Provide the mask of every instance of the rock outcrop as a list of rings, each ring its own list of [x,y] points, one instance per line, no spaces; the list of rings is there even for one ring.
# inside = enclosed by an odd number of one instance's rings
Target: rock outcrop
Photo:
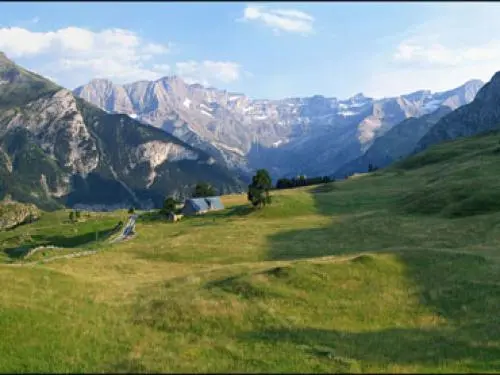
[[[11,202],[0,202],[0,230],[4,230],[11,229],[20,225],[32,222],[37,220],[41,217],[41,212],[35,205],[31,204],[24,204],[17,202]]]

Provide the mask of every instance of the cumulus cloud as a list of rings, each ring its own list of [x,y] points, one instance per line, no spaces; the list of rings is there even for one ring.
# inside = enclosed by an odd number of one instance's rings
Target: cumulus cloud
[[[172,66],[161,60],[169,53],[170,45],[147,41],[133,31],[115,28],[96,31],[75,27],[71,27],[45,32],[34,32],[18,27],[0,28],[0,51],[4,51],[10,58],[26,61],[44,76],[56,77],[57,81],[70,88],[83,84],[93,78],[108,78],[120,84],[140,80],[154,80],[169,74],[177,74],[194,82],[206,83],[212,81],[223,83],[232,82],[240,78],[240,67],[237,63],[226,61],[212,61],[208,60],[200,62],[193,61],[179,62]]]
[[[243,20],[261,23],[272,29],[275,33],[284,32],[307,34],[313,33],[313,28],[314,18],[310,15],[301,11],[290,9],[271,9],[261,6],[249,5],[244,9]]]
[[[451,48],[439,43],[427,44],[409,41],[404,41],[399,44],[396,51],[393,56],[395,61],[411,64],[423,64],[445,66],[456,66],[469,63],[488,61],[500,61],[500,40],[493,40],[483,45],[466,47]]]
[[[156,56],[166,54],[169,49],[168,45],[147,42],[134,32],[122,29],[105,29],[97,32],[77,27],[70,27],[48,32],[34,32],[24,28],[13,27],[9,28],[0,28],[0,50],[4,51],[10,58],[39,58],[47,62],[38,69],[46,75],[63,76],[61,81],[65,81],[64,76],[71,77],[71,84],[82,84],[79,80],[97,77],[114,79],[122,81],[141,79],[151,79],[158,78],[163,71],[147,66],[146,62]]]
[[[500,7],[496,4],[486,4],[458,3],[446,8],[446,12],[440,10],[434,18],[427,19],[425,23],[412,25],[402,34],[394,37],[392,43],[386,43],[385,46],[391,48],[381,60],[376,62],[372,58],[371,73],[365,89],[367,94],[378,97],[396,95],[421,89],[429,89],[435,91],[441,91],[456,87],[471,79],[480,79],[486,82],[500,69],[500,24],[496,21],[500,15]],[[474,25],[473,32],[470,28],[463,25]]]
[[[132,58],[136,58],[139,53],[161,54],[168,51],[168,46],[143,41],[136,33],[122,29],[106,29],[98,32],[76,27],[72,27],[46,32],[33,32],[24,28],[16,27],[0,28],[0,49],[15,58],[43,54],[63,54],[75,57],[86,57],[106,54],[123,55],[127,54]]]
[[[190,83],[199,83],[205,85],[209,85],[211,80],[215,80],[224,83],[230,83],[236,81],[240,78],[241,70],[241,66],[235,62],[223,61],[214,61],[206,60],[201,62],[191,61],[179,62],[175,65],[177,74],[186,79]]]

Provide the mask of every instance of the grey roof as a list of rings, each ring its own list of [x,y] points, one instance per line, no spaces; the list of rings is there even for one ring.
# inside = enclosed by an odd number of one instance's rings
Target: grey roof
[[[207,197],[203,198],[192,198],[187,200],[185,204],[189,204],[197,211],[204,211],[212,209],[223,209],[224,207],[220,199],[220,197]]]
[[[193,199],[188,199],[186,203],[188,203],[197,211],[204,211],[209,209],[208,205],[204,198],[191,198]]]
[[[208,197],[204,199],[209,201],[211,205],[211,209],[224,209],[224,205],[222,203],[219,196],[215,197]]]

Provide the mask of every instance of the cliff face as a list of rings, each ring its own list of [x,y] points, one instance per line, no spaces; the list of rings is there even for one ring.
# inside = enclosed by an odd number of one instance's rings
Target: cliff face
[[[154,127],[142,124],[126,115],[109,114],[76,96],[71,92],[25,70],[4,57],[0,61],[0,149],[0,198],[6,194],[11,194],[15,200],[35,203],[45,208],[54,208],[61,205],[105,205],[126,207],[132,205],[143,207],[159,206],[166,195],[187,195],[201,178],[213,185],[221,193],[241,191],[243,185],[228,169],[205,152],[189,145],[174,136]]]
[[[433,126],[417,145],[415,152],[421,151],[431,145],[454,139],[461,137],[471,136],[477,134],[500,128],[500,72],[497,72],[492,78],[477,94],[474,100],[469,104],[459,108],[441,119],[437,124]]]
[[[178,77],[174,76],[151,81],[143,81],[122,85],[114,84],[109,80],[96,79],[74,90],[75,94],[107,111],[127,114],[131,117],[169,132],[187,143],[208,153],[216,160],[234,170],[246,174],[260,168],[267,168],[274,177],[299,174],[314,175],[330,174],[346,163],[362,155],[376,140],[396,125],[407,119],[433,113],[440,105],[454,109],[471,101],[483,83],[474,79],[450,91],[435,93],[425,90],[391,98],[375,99],[359,94],[344,100],[317,95],[309,97],[274,100],[252,99],[240,93],[233,93],[218,89],[188,84]]]

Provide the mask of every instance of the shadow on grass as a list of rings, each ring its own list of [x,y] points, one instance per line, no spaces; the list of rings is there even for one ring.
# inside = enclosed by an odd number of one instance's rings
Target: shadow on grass
[[[333,191],[338,190],[338,188],[334,181],[330,183],[318,185],[314,187],[309,191],[312,193],[317,194],[333,192]]]
[[[244,338],[270,342],[285,341],[307,346],[310,353],[320,356],[330,356],[377,363],[412,365],[416,364],[440,367],[444,361],[462,362],[468,371],[500,371],[500,319],[497,309],[500,304],[500,267],[494,261],[479,254],[463,253],[469,245],[484,246],[487,231],[492,228],[478,229],[481,223],[475,218],[468,218],[461,221],[442,218],[397,215],[392,207],[383,206],[384,198],[378,202],[367,202],[357,206],[357,211],[350,214],[341,214],[348,203],[336,199],[336,193],[328,194],[313,194],[317,211],[323,215],[333,217],[331,224],[324,227],[282,232],[270,237],[268,260],[296,259],[372,251],[397,251],[396,256],[405,269],[405,278],[416,288],[419,302],[446,322],[431,330],[390,328],[380,331],[364,333],[343,332],[305,328],[301,330],[269,330],[248,333]],[[364,202],[353,195],[350,199]],[[479,232],[468,231],[469,227]]]
[[[109,238],[112,235],[118,232],[124,225],[119,223],[118,224],[110,228],[94,232],[94,231],[85,233],[75,236],[62,236],[64,235],[56,236],[39,234],[35,234],[31,236],[34,243],[27,245],[22,245],[18,247],[5,249],[4,252],[12,259],[19,259],[24,257],[31,249],[42,246],[52,246],[70,248],[80,247],[91,243]]]
[[[367,365],[374,364],[384,367],[398,365],[412,365],[442,367],[444,363],[463,361],[468,371],[500,371],[500,348],[479,343],[474,344],[469,335],[469,330],[474,328],[462,327],[453,332],[445,332],[438,330],[400,329],[396,328],[370,332],[354,333],[310,328],[298,329],[284,329],[266,330],[244,334],[239,337],[246,341],[259,341],[274,345],[280,343],[292,343],[297,345],[307,353],[337,364],[349,371],[358,361]]]
[[[217,213],[217,216],[222,217],[228,218],[231,217],[244,217],[256,211],[249,205],[245,204],[243,205],[233,206]]]

